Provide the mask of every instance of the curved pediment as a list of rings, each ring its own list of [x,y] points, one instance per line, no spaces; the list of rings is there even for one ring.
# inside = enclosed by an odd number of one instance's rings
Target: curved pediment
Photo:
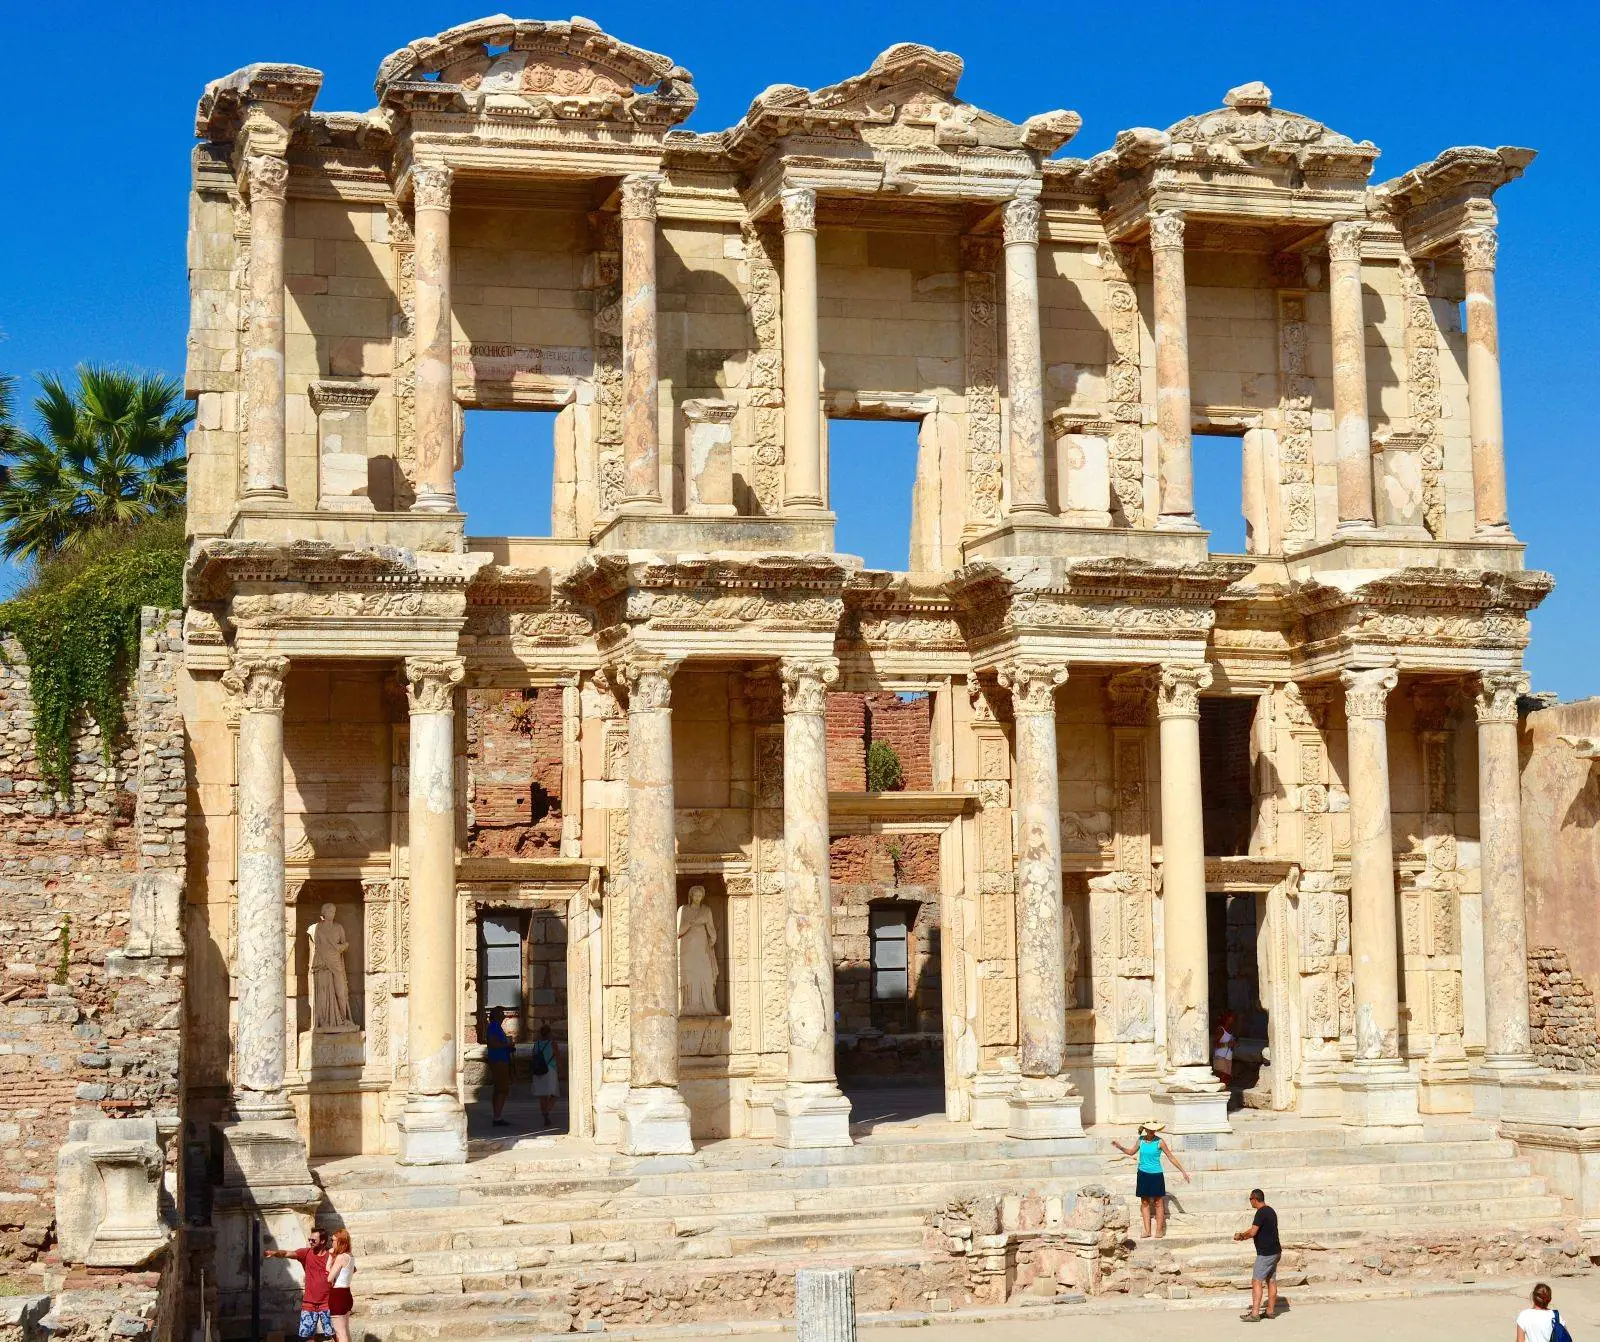
[[[1272,106],[1271,89],[1257,80],[1229,90],[1220,108],[1182,119],[1165,132],[1169,143],[1180,154],[1239,162],[1279,162],[1291,160],[1304,164],[1311,159],[1365,160],[1368,168],[1379,152],[1369,141],[1356,142],[1312,118]]]

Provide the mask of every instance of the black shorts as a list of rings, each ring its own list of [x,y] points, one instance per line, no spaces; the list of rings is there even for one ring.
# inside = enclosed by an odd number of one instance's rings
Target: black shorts
[[[1152,1198],[1158,1199],[1166,1196],[1164,1173],[1159,1172],[1151,1173],[1139,1171],[1136,1178],[1136,1196],[1141,1199]]]

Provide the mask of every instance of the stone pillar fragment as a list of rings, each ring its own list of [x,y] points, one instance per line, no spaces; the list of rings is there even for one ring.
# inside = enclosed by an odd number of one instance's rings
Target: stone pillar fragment
[[[855,1342],[856,1328],[853,1267],[802,1268],[796,1272],[796,1329],[799,1342]]]
[[[1375,529],[1373,462],[1368,407],[1361,258],[1363,223],[1344,221],[1332,224],[1328,232],[1330,300],[1333,356],[1333,398],[1336,457],[1338,530],[1341,535],[1370,533]]]
[[[808,188],[791,188],[780,193],[784,229],[782,315],[785,458],[784,508],[823,509],[826,503],[821,474],[820,399],[820,360],[818,330],[815,192]]]
[[[367,410],[378,391],[377,385],[326,380],[312,382],[308,390],[312,408],[318,419],[318,509],[329,511],[374,512],[374,504],[370,494],[370,475],[367,445]]]
[[[731,402],[710,398],[684,400],[682,407],[687,427],[685,442],[686,470],[686,509],[689,514],[707,516],[733,516],[738,514],[734,502],[733,473],[733,422],[737,409]]]
[[[660,475],[656,255],[656,211],[658,190],[664,178],[653,173],[624,177],[621,190],[622,294],[622,418],[624,457],[624,505],[642,506],[647,510],[659,510],[662,503]]]
[[[629,1087],[620,1122],[623,1152],[634,1155],[692,1153],[689,1111],[679,1089],[677,914],[674,789],[670,692],[678,661],[640,655],[619,666],[618,673],[628,692]]]
[[[452,170],[441,163],[413,166],[415,225],[415,341],[416,345],[415,428],[419,476],[413,511],[450,512],[456,509],[454,472],[456,444],[454,393],[453,389],[450,218]]]
[[[1057,1137],[1081,1135],[1081,1100],[1063,1075],[1066,1043],[1066,982],[1063,935],[1063,905],[1055,691],[1067,678],[1066,666],[1019,659],[1000,669],[999,680],[1011,693],[1015,714],[1016,778],[1019,845],[1016,900],[1017,989],[1020,1031],[1018,1061],[1022,1078],[1010,1104],[1009,1135],[1016,1137]]]
[[[1010,485],[1009,510],[1011,514],[1046,514],[1049,510],[1046,498],[1041,340],[1039,318],[1038,265],[1039,200],[1033,196],[1019,196],[1007,202],[1003,215],[1005,254],[1007,371],[1010,412]]]
[[[1188,345],[1184,246],[1185,218],[1180,211],[1160,210],[1151,217],[1151,240],[1153,271],[1154,321],[1157,368],[1157,409],[1159,496],[1158,527],[1165,529],[1197,529],[1194,511],[1192,448],[1192,412]]]
[[[409,707],[409,756],[410,960],[408,1039],[411,1090],[399,1121],[399,1163],[407,1165],[453,1164],[466,1162],[466,1117],[458,1095],[457,928],[455,891],[454,694],[465,673],[461,659],[408,658],[405,665]]]
[[[1342,671],[1347,721],[1348,779],[1351,837],[1351,942],[1356,1051],[1352,1073],[1341,1080],[1344,1122],[1354,1125],[1388,1127],[1418,1123],[1417,1085],[1400,1057],[1398,940],[1385,703],[1399,678],[1392,667]]]
[[[1504,438],[1495,277],[1497,234],[1491,227],[1474,227],[1463,232],[1460,239],[1465,287],[1469,419],[1476,530],[1479,536],[1509,536],[1504,449]]]
[[[836,661],[785,659],[781,666],[784,720],[783,786],[787,952],[789,985],[787,1086],[774,1107],[777,1145],[794,1148],[850,1146],[849,1102],[840,1092],[836,1082],[833,948],[829,867],[829,825],[825,719],[827,687],[838,679]]]
[[[1226,1094],[1210,1068],[1209,979],[1199,725],[1199,695],[1212,683],[1212,671],[1205,665],[1168,664],[1161,667],[1156,681],[1159,727],[1164,939],[1167,1073],[1152,1099],[1158,1113],[1166,1116],[1170,1130],[1181,1133],[1229,1131]]]
[[[243,502],[259,506],[286,506],[285,329],[284,243],[288,166],[284,159],[271,155],[252,155],[246,163],[251,231],[249,271],[249,318],[246,329],[243,368],[246,431]]]

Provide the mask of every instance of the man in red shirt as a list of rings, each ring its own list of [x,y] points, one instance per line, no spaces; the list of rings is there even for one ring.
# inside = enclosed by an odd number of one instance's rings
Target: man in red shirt
[[[300,1339],[335,1336],[329,1311],[330,1287],[328,1272],[327,1235],[321,1228],[313,1228],[309,1234],[307,1247],[295,1250],[268,1250],[264,1256],[271,1258],[293,1259],[301,1264],[304,1272],[304,1284],[298,1335]]]

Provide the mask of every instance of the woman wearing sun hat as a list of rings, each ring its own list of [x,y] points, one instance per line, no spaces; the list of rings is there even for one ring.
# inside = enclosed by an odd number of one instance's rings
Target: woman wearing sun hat
[[[1140,1125],[1137,1143],[1127,1147],[1113,1140],[1112,1145],[1123,1154],[1138,1157],[1136,1184],[1136,1194],[1140,1200],[1144,1239],[1151,1237],[1153,1216],[1156,1237],[1164,1237],[1166,1221],[1166,1191],[1162,1157],[1170,1160],[1187,1183],[1192,1181],[1161,1135],[1165,1125],[1155,1121],[1146,1121]]]

